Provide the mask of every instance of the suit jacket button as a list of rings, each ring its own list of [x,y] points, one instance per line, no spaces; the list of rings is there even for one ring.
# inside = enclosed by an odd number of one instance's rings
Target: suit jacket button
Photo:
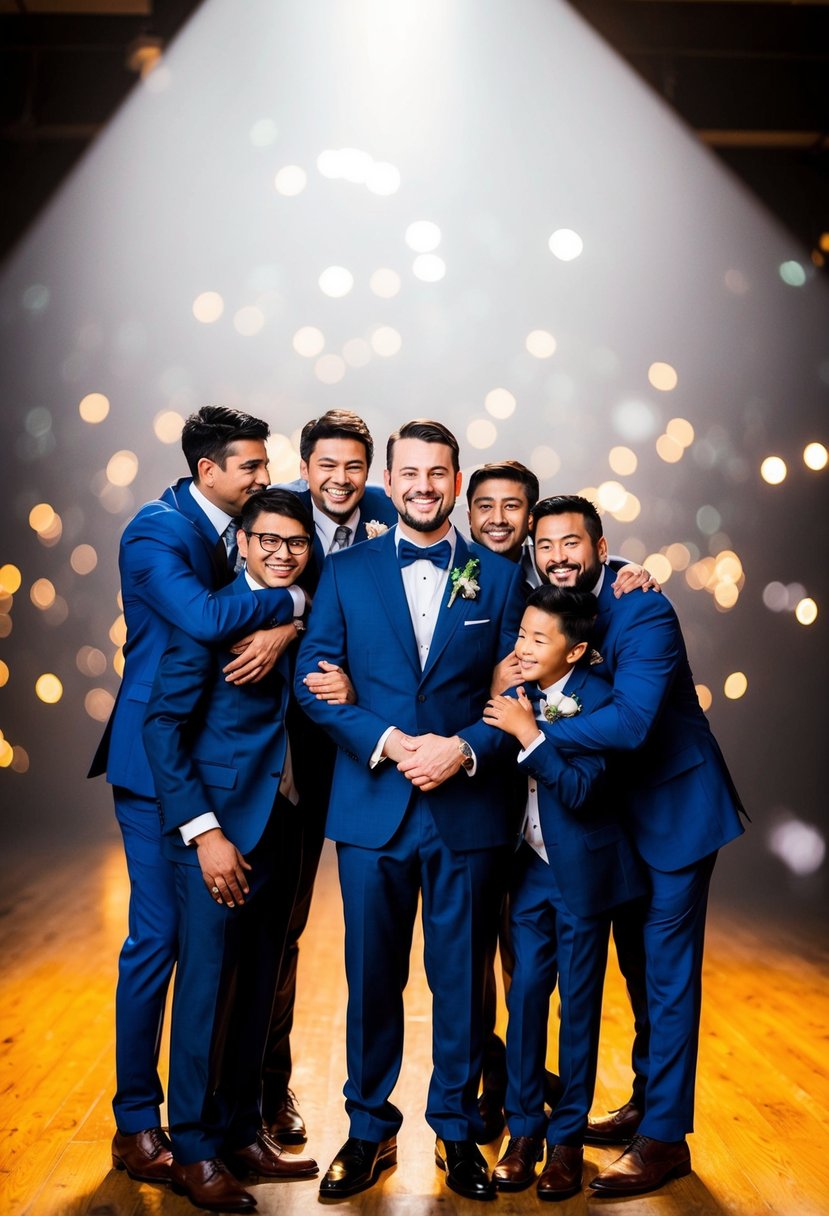
[[[417,698],[418,702],[425,702],[427,698],[426,695],[422,694],[418,694]]]

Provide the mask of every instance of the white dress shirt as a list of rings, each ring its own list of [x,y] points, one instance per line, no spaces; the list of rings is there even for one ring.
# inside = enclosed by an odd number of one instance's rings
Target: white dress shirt
[[[354,543],[354,537],[361,517],[359,504],[348,518],[337,521],[333,520],[318,508],[312,497],[311,502],[313,520],[316,531],[325,554],[329,554],[334,541],[336,528],[341,525],[345,526],[351,529],[348,541],[348,548]]]
[[[537,779],[531,775],[528,779],[528,795],[523,830],[523,837],[543,861],[550,864],[541,828],[538,801]],[[541,690],[545,704],[549,694],[562,692],[572,673],[571,669],[559,680],[552,685]],[[521,761],[529,755],[546,740],[543,734],[540,730],[538,735],[527,747],[519,752],[517,759]],[[536,718],[540,721],[544,721],[542,702],[540,696],[536,705]]]

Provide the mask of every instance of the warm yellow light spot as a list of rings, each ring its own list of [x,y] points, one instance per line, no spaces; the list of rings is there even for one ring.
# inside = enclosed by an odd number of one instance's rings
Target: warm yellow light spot
[[[90,544],[80,544],[73,549],[70,558],[70,565],[74,572],[80,575],[84,575],[88,574],[95,569],[98,563],[98,558],[96,550]]]
[[[489,391],[485,396],[484,403],[486,410],[492,417],[503,420],[511,417],[515,410],[517,404],[515,396],[507,389],[499,387]]]
[[[623,446],[617,446],[610,450],[608,461],[613,472],[620,476],[628,476],[634,473],[638,465],[638,459],[636,455],[630,448]]]
[[[736,604],[739,597],[739,589],[733,582],[721,582],[714,587],[713,594],[716,604],[721,608],[725,610],[732,608]]]
[[[114,702],[114,697],[107,690],[100,688],[95,688],[88,691],[84,699],[84,708],[88,715],[96,721],[105,722],[109,718]]]
[[[0,660],[0,687],[4,686],[8,683],[10,672],[8,665],[2,660]]]
[[[19,590],[22,580],[22,576],[20,570],[14,565],[9,563],[0,567],[0,589],[9,595],[13,595]]]
[[[777,485],[783,482],[787,474],[787,466],[782,458],[775,456],[771,456],[764,459],[760,468],[761,477],[769,484],[773,485]]]
[[[80,648],[76,655],[76,665],[79,671],[84,675],[96,677],[103,675],[107,667],[106,657],[100,649],[88,645]]]
[[[35,581],[32,585],[30,591],[30,597],[32,602],[37,608],[44,609],[48,608],[55,602],[56,594],[54,585],[47,578],[42,578]]]
[[[681,418],[673,418],[668,423],[666,427],[666,434],[684,449],[690,446],[693,442],[695,435],[694,429],[691,423],[685,419]]]
[[[126,622],[122,613],[113,623],[109,631],[109,637],[113,644],[117,646],[122,646],[126,640]]]
[[[325,338],[323,333],[319,328],[312,326],[304,326],[297,330],[293,336],[292,343],[293,349],[300,355],[307,358],[313,358],[321,353],[325,345]]]
[[[497,429],[494,423],[488,419],[475,419],[467,425],[466,436],[471,446],[479,450],[491,447],[497,438]]]
[[[113,657],[112,663],[113,669],[119,677],[122,677],[124,671],[125,663],[123,650],[119,648]]]
[[[641,511],[641,504],[639,499],[631,493],[627,493],[623,503],[613,513],[617,521],[626,523],[634,521],[639,515]]]
[[[205,291],[196,297],[192,306],[193,315],[198,321],[204,324],[212,324],[222,316],[224,309],[224,302],[222,297],[217,291]]]
[[[29,514],[28,521],[31,528],[38,533],[48,531],[54,522],[56,514],[53,508],[47,503],[39,503],[30,510]]]
[[[13,748],[6,740],[0,741],[0,768],[7,768],[11,766],[13,759]]]
[[[806,597],[798,602],[795,608],[795,616],[799,623],[806,626],[813,624],[817,617],[818,613],[818,608],[816,603],[812,598]]]
[[[184,419],[181,414],[174,410],[165,410],[156,414],[153,423],[154,434],[162,443],[173,444],[179,441],[184,423]]]
[[[526,348],[530,354],[539,359],[545,359],[550,357],[554,354],[557,347],[556,340],[552,333],[545,330],[533,330],[528,335],[525,342]]]
[[[15,745],[13,749],[13,757],[11,765],[12,770],[18,773],[24,773],[28,771],[30,764],[28,753],[21,745]]]
[[[127,450],[120,450],[113,455],[107,463],[106,472],[107,479],[111,485],[124,487],[132,483],[138,473],[138,459],[134,452]]]
[[[748,685],[748,680],[744,673],[739,671],[730,674],[725,680],[723,688],[725,696],[730,699],[735,700],[740,698],[746,693]]]
[[[627,496],[627,491],[618,481],[607,481],[600,484],[597,491],[598,505],[602,510],[614,513],[622,507]]]
[[[686,570],[691,560],[691,554],[687,547],[683,544],[677,542],[667,546],[665,550],[665,556],[670,563],[673,570],[678,571]]]
[[[60,700],[63,694],[63,686],[59,678],[55,675],[51,673],[44,673],[37,680],[35,686],[36,694],[40,700],[47,704],[55,704]]]
[[[7,613],[11,611],[14,601],[14,597],[8,593],[5,589],[0,588],[0,613]]]
[[[701,590],[706,589],[711,581],[715,579],[715,560],[711,557],[706,557],[694,563],[685,571],[686,582],[694,590]]]
[[[667,434],[662,434],[656,441],[656,447],[657,453],[664,462],[671,463],[675,463],[682,459],[684,448],[677,441]]]
[[[698,684],[695,687],[699,703],[703,711],[706,712],[711,706],[713,699],[711,691],[705,684]]]
[[[110,409],[110,402],[104,394],[93,392],[85,396],[79,403],[79,412],[82,419],[86,422],[92,424],[97,424],[101,422],[108,416]]]
[[[807,445],[803,453],[803,459],[806,466],[811,470],[818,471],[825,468],[829,459],[829,452],[824,444],[817,442],[812,442]]]
[[[820,248],[824,253],[829,253],[829,232],[823,232],[820,237],[818,243]]]
[[[660,584],[666,583],[670,578],[673,572],[669,561],[662,553],[652,553],[645,558],[643,565]]]
[[[660,391],[672,391],[678,383],[678,374],[672,365],[664,362],[653,362],[648,369],[648,380],[653,387]]]
[[[46,547],[51,547],[57,544],[61,539],[63,527],[60,515],[54,514],[52,521],[47,527],[37,533],[39,542]]]

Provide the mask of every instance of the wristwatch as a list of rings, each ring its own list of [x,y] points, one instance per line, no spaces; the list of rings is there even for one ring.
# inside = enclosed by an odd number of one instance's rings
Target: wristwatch
[[[464,740],[459,738],[459,742],[458,749],[462,757],[462,767],[469,772],[474,766],[474,755],[471,746]]]

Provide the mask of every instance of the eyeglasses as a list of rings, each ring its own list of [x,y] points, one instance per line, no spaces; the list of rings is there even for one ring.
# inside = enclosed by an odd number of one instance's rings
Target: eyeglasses
[[[261,546],[266,552],[278,553],[284,544],[291,555],[298,556],[305,554],[311,543],[311,539],[307,536],[299,536],[285,537],[275,534],[246,531],[245,534],[248,538],[257,537]]]

